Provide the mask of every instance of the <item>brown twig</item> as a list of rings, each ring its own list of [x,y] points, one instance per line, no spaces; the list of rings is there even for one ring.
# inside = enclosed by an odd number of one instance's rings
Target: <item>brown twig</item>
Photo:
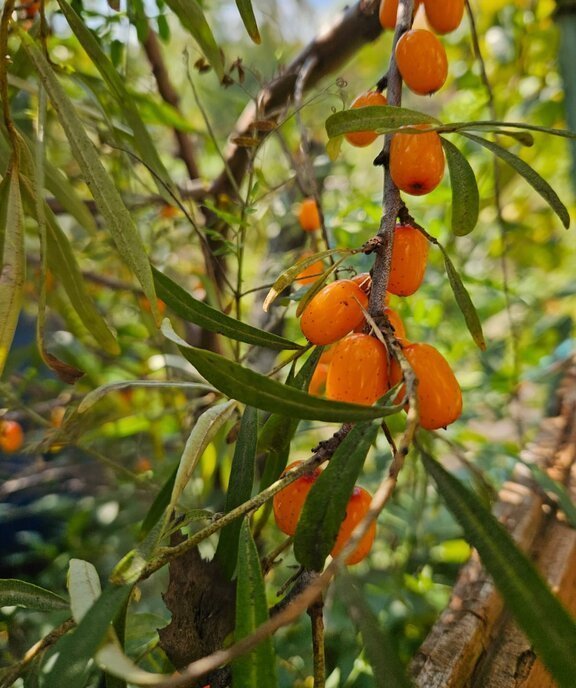
[[[164,101],[173,107],[176,111],[180,112],[180,99],[170,79],[161,50],[161,46],[157,36],[149,24],[145,39],[142,44],[156,80],[158,91]],[[175,126],[173,132],[177,144],[179,157],[183,160],[191,180],[199,178],[199,172],[195,158],[194,146],[189,136]]]
[[[308,609],[308,615],[310,616],[312,629],[314,676],[314,688],[325,688],[326,678],[325,643],[324,642],[324,620],[323,616],[324,604],[322,597],[319,597]]]

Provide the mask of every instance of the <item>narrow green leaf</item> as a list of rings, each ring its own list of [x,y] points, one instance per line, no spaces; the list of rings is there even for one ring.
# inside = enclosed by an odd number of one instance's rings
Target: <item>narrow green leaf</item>
[[[230,400],[209,408],[201,414],[194,425],[184,448],[179,464],[166,516],[166,523],[190,479],[195,468],[202,455],[219,430],[230,418],[236,409],[237,405],[235,401]]]
[[[479,213],[479,194],[476,179],[473,171],[467,160],[457,147],[442,137],[442,144],[445,151],[449,169],[452,193],[452,231],[458,236],[468,235],[476,225]]]
[[[149,133],[141,118],[134,101],[119,74],[102,50],[94,35],[82,20],[65,0],[58,0],[59,5],[71,28],[80,43],[103,78],[122,109],[124,115],[133,132],[133,142],[143,161],[152,171],[160,193],[165,196],[168,202],[172,199],[165,189],[173,186],[170,177],[160,157]]]
[[[74,156],[78,163],[121,256],[133,271],[142,286],[145,295],[150,302],[154,318],[159,321],[159,316],[151,269],[140,234],[131,216],[119,194],[115,182],[110,178],[101,162],[99,153],[88,136],[74,107],[55,75],[48,61],[29,33],[19,29],[18,34],[26,51],[38,73],[70,143]]]
[[[221,51],[207,22],[201,7],[197,0],[165,0],[166,3],[177,16],[183,26],[192,36],[196,41],[220,80],[222,80],[224,73],[224,65]]]
[[[576,132],[569,130],[545,127],[526,123],[500,121],[494,120],[487,120],[483,121],[474,121],[454,123],[445,126],[444,130],[454,132],[467,131],[480,129],[485,131],[497,128],[507,128],[518,129],[528,131],[533,131],[570,139],[576,139]]]
[[[204,393],[213,392],[214,388],[206,384],[198,383],[152,380],[126,380],[106,384],[94,389],[85,396],[80,403],[77,409],[77,414],[82,414],[88,411],[95,404],[108,394],[108,393],[128,388],[142,388],[163,389],[170,388],[187,389]]]
[[[209,331],[218,333],[238,341],[265,347],[275,350],[297,349],[302,346],[282,337],[251,326],[226,315],[206,304],[196,299],[184,289],[164,274],[153,268],[153,274],[158,296],[180,317]]]
[[[327,467],[320,475],[314,483],[305,502],[295,535],[294,544],[294,554],[301,565],[308,569],[320,571],[323,567],[326,558],[334,546],[341,524],[346,514],[346,508],[355,484],[371,445],[375,439],[379,429],[379,423],[364,422],[355,426],[342,442],[330,460]]]
[[[280,293],[294,282],[301,271],[310,265],[327,257],[338,253],[346,255],[351,255],[354,251],[343,249],[330,249],[307,256],[303,258],[283,272],[279,276],[274,283],[265,299],[263,306],[263,310],[267,312],[271,304],[277,297]]]
[[[261,38],[254,14],[251,0],[235,0],[241,17],[245,27],[251,39],[257,44],[261,44]]]
[[[8,203],[10,188],[10,175],[5,175],[0,182],[0,258],[3,256],[6,231],[7,219]]]
[[[337,136],[329,139],[326,145],[326,151],[330,160],[333,162],[336,161],[339,156],[344,138],[343,136]]]
[[[94,566],[89,562],[83,560],[72,558],[69,563],[69,567],[67,580],[67,584],[70,596],[70,605],[75,622],[79,624],[94,603],[100,596],[102,591],[99,576]]]
[[[175,481],[178,467],[176,467],[164,484],[156,496],[145,517],[142,523],[139,534],[139,538],[145,538],[160,520],[165,510],[170,502],[170,498],[173,491]]]
[[[73,307],[86,328],[107,354],[114,356],[120,355],[120,347],[115,337],[90,296],[86,288],[83,276],[77,264],[73,250],[68,239],[60,227],[55,216],[46,203],[45,205],[45,214],[47,233],[47,260],[49,268],[61,283]]]
[[[522,629],[533,645],[536,653],[550,671],[560,688],[574,688],[574,658],[576,654],[576,625],[568,613],[553,594],[528,557],[520,551],[510,535],[476,496],[447,471],[432,457],[426,453],[421,453],[425,469],[434,480],[442,498],[463,529],[467,539],[478,551],[484,565],[493,578],[507,605]]]
[[[445,250],[439,243],[438,245],[442,252],[449,282],[460,310],[464,317],[468,329],[476,345],[482,350],[486,350],[486,343],[484,337],[480,320],[470,297],[458,273]]]
[[[18,579],[0,579],[0,607],[7,606],[15,606],[22,607],[44,611],[49,611],[69,609],[70,605],[64,598],[46,589]]]
[[[235,639],[238,640],[247,636],[268,619],[268,610],[265,587],[258,554],[247,519],[241,525],[237,567],[238,574],[237,583]],[[254,688],[258,686],[274,688],[278,685],[275,662],[275,656],[272,639],[267,638],[249,653],[239,658],[232,663],[233,688]]]
[[[232,462],[225,508],[226,513],[250,499],[252,492],[254,480],[257,436],[257,412],[254,408],[246,407],[242,419]],[[236,520],[221,530],[215,556],[227,576],[231,579],[235,570],[238,551],[238,544],[241,524],[240,520]]]
[[[361,131],[375,131],[379,133],[385,133],[397,130],[405,126],[425,123],[435,125],[441,125],[440,121],[429,115],[414,110],[392,106],[381,106],[377,105],[346,110],[335,113],[328,117],[325,124],[327,133],[330,139],[347,133]]]
[[[111,627],[111,621],[122,608],[131,593],[131,587],[127,586],[119,587],[108,585],[87,612],[78,626],[69,634],[61,638],[54,646],[50,655],[57,654],[57,659],[45,677],[43,688],[60,688],[64,686],[84,686],[89,670],[88,665]]]
[[[405,672],[392,636],[379,623],[377,618],[362,595],[354,579],[344,571],[336,578],[336,588],[338,597],[344,602],[351,618],[360,631],[365,654],[373,670],[375,688],[411,688],[413,684]]]
[[[477,127],[478,130],[484,133],[490,132],[498,135],[499,136],[505,136],[513,139],[517,142],[524,146],[529,147],[534,146],[534,137],[529,132],[523,131],[515,131],[507,130],[496,127]]]
[[[2,375],[15,332],[22,304],[25,273],[24,233],[24,220],[18,171],[12,163],[7,173],[8,181],[8,195],[6,204],[4,229],[0,231],[3,235],[3,253],[1,257],[0,287],[0,376]]]
[[[165,336],[178,345],[182,353],[201,375],[223,393],[248,405],[274,413],[300,419],[321,420],[329,422],[352,422],[383,417],[398,412],[399,406],[364,406],[321,399],[266,377],[212,352],[192,347],[176,335],[166,320],[161,328]]]
[[[566,229],[570,226],[570,216],[565,206],[549,183],[542,177],[529,165],[517,156],[501,146],[493,142],[469,133],[463,133],[464,136],[488,149],[495,155],[503,160],[524,178],[541,196],[558,216]]]

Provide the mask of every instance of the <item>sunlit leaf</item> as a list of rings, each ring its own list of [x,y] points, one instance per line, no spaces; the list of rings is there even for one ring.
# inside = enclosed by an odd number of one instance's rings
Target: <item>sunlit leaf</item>
[[[226,315],[195,298],[171,279],[154,268],[153,273],[158,295],[178,316],[187,321],[192,322],[206,330],[218,333],[239,341],[276,350],[293,349],[301,348],[299,345],[278,335],[256,328]]]
[[[330,249],[304,257],[300,260],[280,274],[280,275],[275,281],[264,301],[263,306],[263,310],[267,312],[270,306],[280,293],[294,282],[302,270],[311,265],[327,257],[338,253],[347,255],[351,255],[354,251],[343,249]]]
[[[336,422],[352,422],[382,417],[398,412],[399,406],[364,406],[321,399],[266,377],[215,353],[190,346],[175,334],[168,322],[164,321],[162,328],[164,335],[178,345],[182,353],[204,378],[229,397],[263,410],[295,418]]]
[[[421,112],[405,108],[391,106],[377,105],[340,111],[331,115],[326,121],[326,131],[330,139],[350,132],[367,131],[374,131],[381,133],[396,130],[405,126],[426,123],[437,125],[441,124],[436,118]]]
[[[326,468],[315,481],[305,502],[297,528],[294,541],[294,554],[301,565],[308,569],[320,571],[336,540],[340,526],[346,514],[346,508],[355,484],[364,463],[367,454],[378,433],[379,423],[362,423],[355,426],[344,439],[331,458]]]
[[[241,525],[237,567],[236,623],[235,630],[236,641],[247,636],[268,619],[268,607],[266,597],[266,592],[257,549],[250,531],[248,520],[246,518]],[[254,650],[232,662],[233,688],[254,688],[258,686],[273,688],[278,685],[276,670],[275,656],[272,639],[267,637]]]
[[[536,653],[552,674],[559,688],[574,688],[574,658],[576,654],[576,624],[545,583],[529,558],[519,549],[510,535],[477,497],[428,454],[421,453],[426,470],[436,483],[440,495],[463,529],[467,539],[478,551],[484,565],[493,578],[508,607],[533,646]]]
[[[111,392],[129,388],[142,388],[161,389],[174,388],[207,393],[215,389],[207,384],[198,383],[154,380],[126,380],[105,384],[91,391],[81,401],[77,409],[77,413],[81,414],[86,412],[95,404]]]
[[[442,142],[446,155],[450,176],[452,192],[452,231],[458,236],[468,235],[475,227],[478,219],[479,209],[479,194],[475,176],[473,171],[467,160],[457,147],[442,137]]]
[[[45,611],[64,610],[70,607],[69,602],[60,596],[44,588],[35,585],[28,582],[16,579],[0,579],[0,607],[7,606],[15,606]]]
[[[220,49],[207,22],[200,4],[197,0],[165,0],[166,3],[177,16],[185,29],[189,32],[196,41],[221,81],[224,76],[224,67],[223,60]]]
[[[257,410],[247,406],[243,414],[231,468],[227,494],[225,511],[226,513],[250,499],[253,487],[254,480],[257,438]],[[240,520],[235,520],[221,530],[215,557],[228,577],[232,578],[236,565],[238,550],[238,542],[241,524]]]
[[[486,346],[481,323],[473,303],[455,267],[443,247],[439,245],[443,255],[447,275],[458,306],[464,317],[468,329],[474,341],[481,350],[485,350]]]
[[[469,133],[462,133],[469,139],[483,146],[508,164],[526,180],[541,196],[558,216],[566,229],[570,224],[570,216],[565,206],[549,183],[529,165],[517,156],[501,146],[493,142]]]
[[[22,304],[25,273],[24,233],[24,219],[18,171],[17,167],[13,163],[7,174],[9,181],[4,215],[5,219],[5,224],[3,232],[3,253],[1,257],[0,287],[0,377],[2,374],[15,332]]]
[[[219,430],[229,420],[236,409],[237,405],[235,401],[230,400],[210,407],[199,416],[194,425],[184,448],[179,464],[171,496],[167,514],[171,514],[190,479],[196,466],[202,455]]]
[[[69,564],[67,584],[70,596],[70,605],[72,612],[72,616],[78,625],[91,607],[101,594],[102,590],[100,580],[97,572],[94,566],[89,562],[79,559],[71,558]]]
[[[27,32],[20,30],[19,35],[26,51],[35,67],[66,134],[75,158],[79,165],[121,256],[131,268],[142,286],[145,295],[150,302],[153,315],[157,320],[159,316],[151,269],[141,237],[132,217],[119,194],[116,183],[110,178],[101,161],[99,153],[88,136],[80,119],[72,103],[61,86],[43,52]]]
[[[169,679],[169,675],[161,674],[157,674],[145,671],[139,667],[124,653],[118,640],[113,636],[101,647],[98,650],[95,657],[97,664],[106,672],[122,679],[129,683],[139,686],[157,686],[159,682]]]

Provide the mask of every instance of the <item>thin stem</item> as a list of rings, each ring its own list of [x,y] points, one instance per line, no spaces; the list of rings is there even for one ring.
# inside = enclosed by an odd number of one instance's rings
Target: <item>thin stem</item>
[[[312,629],[314,678],[314,688],[325,688],[326,682],[326,665],[325,654],[324,631],[324,622],[323,615],[324,603],[321,596],[308,609],[308,615],[310,616]]]

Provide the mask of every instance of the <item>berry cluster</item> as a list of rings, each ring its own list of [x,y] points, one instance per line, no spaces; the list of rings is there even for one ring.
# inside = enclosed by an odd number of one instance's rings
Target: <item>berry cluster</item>
[[[303,334],[311,344],[330,347],[322,353],[309,386],[309,393],[337,400],[371,406],[403,379],[401,366],[380,337],[374,336],[365,316],[372,282],[371,275],[364,273],[353,279],[339,279],[326,285],[308,302],[301,315],[300,326]],[[428,239],[418,227],[400,222],[394,229],[387,293],[382,309],[418,382],[416,393],[420,425],[428,431],[445,427],[461,416],[462,398],[460,387],[448,363],[439,351],[429,344],[408,342],[403,322],[398,314],[388,306],[388,294],[404,297],[415,294],[424,279],[429,246]],[[414,21],[411,28],[401,36],[396,45],[395,56],[399,72],[409,89],[420,95],[430,95],[442,87],[447,77],[448,63],[444,47],[434,32],[444,34],[457,28],[463,16],[464,0],[424,0],[416,3]],[[427,194],[437,187],[444,175],[445,159],[440,137],[425,124],[410,126],[409,131],[397,133],[392,137],[388,165],[391,178],[399,190],[412,195]],[[277,525],[285,534],[294,535],[306,497],[322,469],[301,477],[276,494],[273,505]],[[362,488],[355,486],[332,555],[337,555],[369,508],[371,496]],[[310,233],[320,228],[320,215],[314,199],[306,199],[301,204],[298,217],[302,229]],[[384,28],[395,28],[399,0],[381,0],[379,20]],[[387,99],[378,89],[357,96],[350,109],[387,105]],[[366,556],[374,539],[375,527],[374,523],[346,562],[355,563]],[[352,146],[365,147],[374,142],[379,135],[373,131],[356,131],[344,135]],[[296,277],[300,285],[313,283],[325,269],[319,260],[305,269]],[[397,398],[405,396],[402,388]]]

